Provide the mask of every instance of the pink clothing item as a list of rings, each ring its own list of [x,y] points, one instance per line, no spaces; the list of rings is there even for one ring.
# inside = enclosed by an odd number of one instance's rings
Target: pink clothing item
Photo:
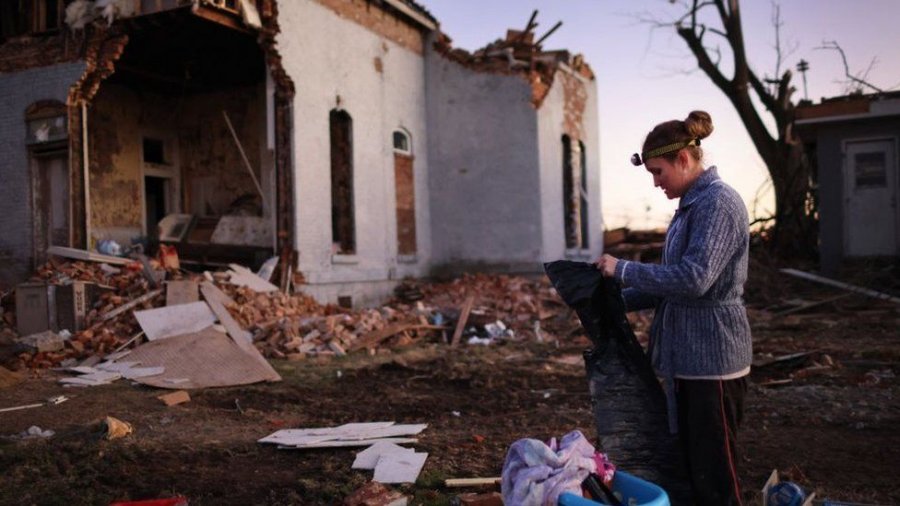
[[[558,445],[554,437],[548,445],[536,439],[521,439],[513,443],[508,451],[502,474],[501,488],[504,504],[519,506],[556,506],[559,496],[566,491],[580,496],[582,492],[581,484],[588,475],[599,470],[605,482],[606,466],[598,468],[598,462],[595,458],[595,449],[579,430],[564,435]],[[608,463],[604,456],[602,461]]]

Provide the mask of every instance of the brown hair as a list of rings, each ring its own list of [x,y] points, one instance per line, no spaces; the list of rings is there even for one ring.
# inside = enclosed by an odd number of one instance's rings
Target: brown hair
[[[692,111],[685,120],[672,120],[658,124],[647,136],[643,144],[642,152],[647,153],[653,150],[673,143],[686,142],[695,139],[699,140],[707,137],[714,131],[711,117],[706,111]],[[688,149],[690,154],[698,161],[702,160],[703,153],[701,147],[697,146],[688,146],[683,149]],[[660,155],[670,162],[674,160],[680,150]]]

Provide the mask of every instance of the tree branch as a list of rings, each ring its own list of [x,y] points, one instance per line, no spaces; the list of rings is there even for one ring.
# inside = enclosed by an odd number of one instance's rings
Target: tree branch
[[[844,66],[845,74],[849,81],[856,83],[860,86],[860,91],[863,86],[868,87],[879,93],[884,93],[884,91],[865,80],[857,77],[851,74],[845,52],[837,42],[838,41],[823,41],[823,45],[814,49],[836,50],[840,55]]]

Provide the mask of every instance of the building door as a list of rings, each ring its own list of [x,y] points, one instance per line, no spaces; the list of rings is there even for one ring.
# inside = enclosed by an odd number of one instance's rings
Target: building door
[[[154,239],[158,239],[158,224],[169,212],[170,205],[169,190],[169,178],[150,176],[145,176],[145,183],[144,183],[147,231],[148,236]]]
[[[35,263],[41,263],[46,260],[46,249],[52,245],[69,246],[69,177],[67,153],[64,149],[44,152],[32,152],[31,157],[33,183],[33,241]]]
[[[847,142],[844,160],[844,228],[845,252],[847,256],[892,256],[898,253],[898,234],[897,201],[898,173],[895,141],[889,139]]]

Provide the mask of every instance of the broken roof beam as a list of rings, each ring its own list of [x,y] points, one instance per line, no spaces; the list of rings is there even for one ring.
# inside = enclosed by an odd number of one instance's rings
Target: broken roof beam
[[[542,42],[548,38],[551,35],[559,28],[561,27],[562,23],[562,21],[558,21],[546,34],[536,41],[534,45],[536,46],[540,46]]]
[[[191,12],[196,16],[215,23],[222,25],[240,32],[251,34],[254,30],[249,29],[242,21],[239,15],[234,14],[230,11],[208,6],[200,3],[195,3],[191,8]]]

